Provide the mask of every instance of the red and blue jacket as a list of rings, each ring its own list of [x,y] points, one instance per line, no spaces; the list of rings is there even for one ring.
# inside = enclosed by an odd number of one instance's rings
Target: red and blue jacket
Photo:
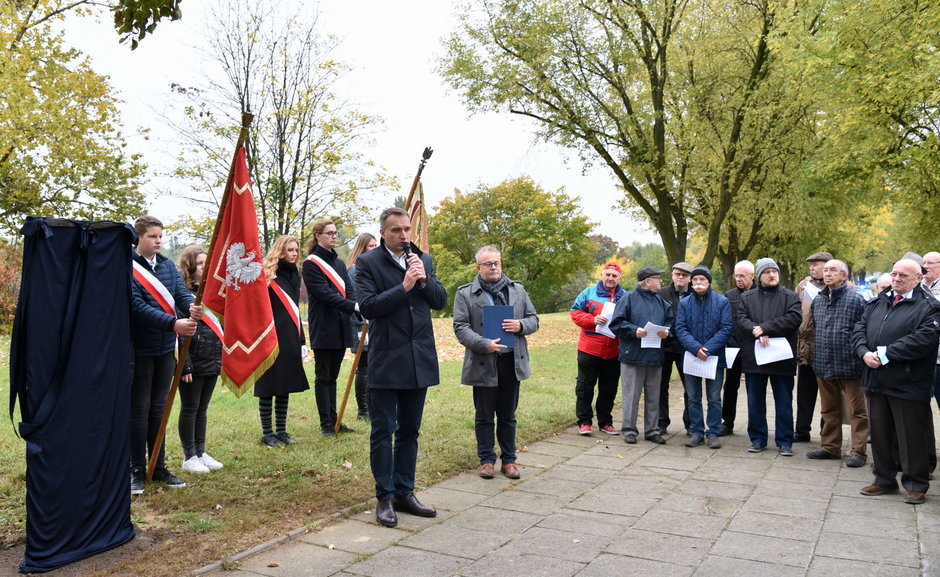
[[[614,293],[610,292],[604,287],[602,281],[598,283],[583,290],[575,300],[570,311],[571,318],[581,329],[578,344],[578,350],[606,360],[617,357],[619,344],[617,338],[611,338],[595,332],[595,317],[599,315],[605,302],[617,303],[626,292],[618,285]]]

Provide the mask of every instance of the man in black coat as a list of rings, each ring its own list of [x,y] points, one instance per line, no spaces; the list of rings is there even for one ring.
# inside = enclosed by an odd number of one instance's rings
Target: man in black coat
[[[902,259],[893,265],[891,290],[882,293],[867,304],[851,336],[855,352],[863,360],[862,391],[867,394],[873,462],[874,481],[859,491],[864,495],[875,496],[898,491],[897,472],[901,471],[901,484],[906,490],[905,503],[924,504],[929,486],[930,464],[928,453],[932,431],[930,402],[940,323],[940,303],[919,286],[922,276],[920,264],[910,259]]]
[[[671,336],[662,342],[664,357],[660,381],[659,420],[659,426],[662,436],[666,434],[671,421],[669,413],[669,385],[674,364],[678,372],[680,381],[683,385],[683,422],[686,433],[689,434],[690,420],[688,410],[688,397],[684,390],[684,382],[683,361],[684,351],[676,336]],[[675,335],[675,320],[678,314],[679,301],[690,294],[690,280],[693,267],[685,262],[678,262],[672,266],[671,284],[660,289],[657,294],[670,304],[672,308],[673,324],[670,328],[672,335]]]
[[[779,285],[779,266],[772,258],[762,258],[755,264],[759,287],[742,294],[740,305],[736,313],[736,323],[740,340],[742,361],[748,400],[748,434],[751,441],[748,452],[759,453],[765,449],[768,441],[768,429],[766,413],[766,387],[769,379],[772,390],[775,407],[775,443],[781,456],[792,456],[793,424],[793,391],[796,362],[795,358],[797,333],[802,317],[800,301],[794,292]],[[789,358],[760,364],[756,347],[770,347],[770,338],[785,338],[790,349]]]
[[[447,302],[447,292],[436,276],[431,259],[411,242],[411,223],[407,212],[399,208],[387,208],[380,216],[381,243],[378,248],[362,255],[357,261],[357,284],[360,291],[360,308],[364,317],[370,320],[368,403],[372,426],[370,441],[370,459],[378,503],[375,517],[380,524],[390,527],[397,525],[396,510],[426,517],[436,517],[436,510],[419,502],[413,494],[419,434],[427,388],[439,383],[438,363],[430,311],[443,309]]]
[[[734,424],[737,414],[736,409],[742,371],[742,364],[741,355],[738,354],[731,366],[727,368],[722,396],[722,418],[723,422],[719,436],[733,435]],[[754,282],[755,268],[753,263],[748,260],[742,260],[735,264],[734,271],[735,288],[728,290],[725,294],[731,306],[732,318],[734,319],[740,305],[741,295],[745,292],[757,287]],[[736,324],[727,347],[740,349],[741,336]]]

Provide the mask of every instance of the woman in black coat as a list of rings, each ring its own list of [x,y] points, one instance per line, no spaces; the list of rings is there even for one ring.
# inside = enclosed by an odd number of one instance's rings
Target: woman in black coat
[[[299,240],[292,236],[282,236],[277,239],[264,259],[266,275],[269,281],[269,292],[279,346],[279,353],[273,365],[255,384],[254,393],[259,399],[259,409],[263,435],[261,441],[265,445],[272,447],[296,443],[286,431],[289,394],[306,390],[310,387],[302,363],[302,347],[305,341],[299,314],[300,276],[297,265],[300,254]],[[272,398],[276,400],[274,408],[276,433],[271,424]]]
[[[212,397],[221,368],[222,342],[207,322],[209,317],[204,316],[191,340],[185,367],[179,387],[181,404],[178,422],[178,429],[185,458],[181,469],[189,473],[205,473],[223,468],[222,464],[206,452],[207,410]],[[202,246],[192,245],[183,250],[179,258],[178,266],[184,285],[195,293],[202,275],[207,256]]]
[[[361,420],[369,421],[367,397],[368,351],[367,341],[363,347],[356,370],[355,383],[355,394],[358,407],[357,418]],[[375,236],[369,233],[361,233],[357,238],[352,251],[347,261],[349,285],[356,290],[356,261],[363,254],[372,250],[378,246]],[[353,328],[357,336],[355,346],[350,349],[354,355],[358,347],[358,336],[362,331],[365,324],[364,320],[355,315],[352,318]]]
[[[303,263],[303,277],[309,300],[309,315],[310,347],[314,350],[315,368],[315,394],[322,436],[333,436],[337,420],[336,403],[337,379],[346,348],[354,346],[355,337],[350,318],[357,308],[355,289],[350,285],[345,265],[334,249],[337,242],[337,227],[330,219],[319,219],[313,226],[313,234],[308,246],[309,257]],[[354,432],[351,428],[341,424],[338,432]]]

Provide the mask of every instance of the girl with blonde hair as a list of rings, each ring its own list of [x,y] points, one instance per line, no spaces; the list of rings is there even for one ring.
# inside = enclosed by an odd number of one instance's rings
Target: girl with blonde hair
[[[297,265],[300,255],[300,243],[296,237],[284,235],[278,238],[264,258],[265,271],[269,284],[269,293],[279,345],[279,353],[273,365],[255,384],[254,393],[259,399],[259,411],[262,428],[261,443],[272,448],[297,442],[286,431],[289,394],[303,391],[309,388],[302,361],[302,348],[305,343],[304,333],[299,314],[300,276]],[[275,429],[271,428],[272,398],[274,402]]]

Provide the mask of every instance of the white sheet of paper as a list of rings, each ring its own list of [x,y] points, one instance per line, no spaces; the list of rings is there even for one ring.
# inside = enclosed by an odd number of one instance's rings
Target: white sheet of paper
[[[600,316],[607,318],[607,322],[601,325],[596,325],[596,332],[605,336],[612,338],[617,338],[609,328],[609,324],[614,312],[616,306],[614,302],[609,301],[604,303],[600,312]]]
[[[803,288],[803,296],[811,302],[813,301],[815,297],[820,293],[820,289],[818,288],[810,282],[807,282]]]
[[[715,379],[719,356],[708,356],[707,360],[703,361],[696,356],[686,351],[684,354],[683,365],[683,370],[686,375],[701,377],[711,380]]]
[[[786,338],[782,337],[769,338],[769,344],[766,346],[762,346],[759,339],[755,341],[755,359],[757,365],[762,365],[793,358],[793,352]]]
[[[740,348],[732,347],[726,347],[725,352],[726,364],[729,368],[733,365],[736,358],[740,351]]]
[[[662,339],[658,335],[658,331],[668,331],[670,327],[656,325],[648,321],[646,325],[642,328],[647,331],[647,336],[641,338],[641,348],[661,348]]]

